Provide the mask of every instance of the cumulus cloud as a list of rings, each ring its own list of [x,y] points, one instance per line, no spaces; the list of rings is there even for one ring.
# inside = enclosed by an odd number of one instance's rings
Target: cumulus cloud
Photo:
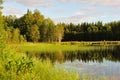
[[[84,14],[84,16],[74,14],[76,15],[71,17],[73,18],[69,17],[65,18],[61,18],[55,19],[57,23],[57,21],[60,22],[60,21],[67,22],[72,22],[77,23],[87,21],[103,20],[109,18],[105,16],[107,15],[109,16],[114,15],[118,15],[120,14],[119,9],[120,11],[120,0],[61,0],[62,3],[66,3],[70,2],[68,3],[73,3],[77,5],[80,5],[81,11],[82,13],[82,11],[87,14]]]
[[[51,12],[53,12],[53,15],[56,14],[60,16],[65,14],[71,14],[71,16],[69,17],[57,17],[53,19],[56,23],[61,22],[61,21],[67,23],[68,23],[72,22],[77,23],[89,20],[91,19],[92,21],[94,18],[98,18],[95,16],[102,16],[114,14],[115,16],[116,14],[119,15],[120,13],[120,0],[3,0],[6,2],[15,2],[25,7],[30,8],[54,8],[54,10],[50,9]],[[13,14],[18,14],[18,15],[23,11],[21,11],[18,9],[14,7],[12,8],[6,8],[5,11],[6,13]],[[71,9],[70,9],[66,8],[69,7],[65,5],[70,3],[75,4],[76,7],[77,5],[77,9],[75,10],[72,9],[76,9],[71,7]],[[47,14],[49,14],[49,11],[46,11]],[[64,7],[61,7],[61,5],[64,5]],[[75,11],[74,13],[71,11]],[[54,7],[58,6],[57,7],[57,8]],[[66,16],[68,15],[64,15]]]

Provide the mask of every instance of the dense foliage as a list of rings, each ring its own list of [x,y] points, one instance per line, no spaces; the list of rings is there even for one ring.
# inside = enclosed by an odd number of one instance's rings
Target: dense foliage
[[[29,41],[36,42],[40,41],[45,42],[50,42],[57,41],[61,42],[62,38],[64,34],[63,26],[61,24],[57,25],[55,25],[53,21],[49,18],[44,18],[44,16],[37,10],[33,11],[35,12],[33,13],[29,10],[28,9],[27,13],[22,16],[23,17],[18,18],[14,16],[4,16],[4,22],[5,30],[7,31],[8,37],[8,43],[10,43],[14,41],[14,39],[18,39],[18,41],[15,40],[17,43],[25,41]],[[16,37],[18,38],[13,38]]]
[[[28,10],[26,14],[25,14],[19,18],[9,15],[11,16],[4,16],[3,19],[4,28],[7,33],[7,37],[8,43],[18,43],[26,41],[31,42],[53,42],[70,41],[94,41],[111,40],[120,40],[120,21],[116,21],[108,23],[103,23],[99,21],[95,23],[87,23],[85,22],[80,24],[76,24],[70,23],[71,24],[60,23],[55,25],[53,21],[49,18],[45,18],[38,10],[35,10],[32,14],[32,11]]]
[[[85,23],[87,22],[80,24],[76,25],[71,23],[66,25],[65,24],[65,29],[64,33],[65,32],[64,36],[63,41],[94,41],[109,40],[120,40],[120,36],[119,38],[120,32],[120,21],[114,22],[116,21],[104,24],[101,22],[99,21],[95,23]]]

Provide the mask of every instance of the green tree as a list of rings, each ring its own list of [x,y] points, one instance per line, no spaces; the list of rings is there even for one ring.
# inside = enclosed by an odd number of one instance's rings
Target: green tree
[[[6,42],[6,30],[5,32],[3,21],[4,23],[3,19],[2,12],[1,13],[2,5],[1,7],[3,0],[0,0],[0,49],[2,46],[3,48]]]
[[[20,44],[21,43],[27,42],[26,41],[23,35],[20,35],[19,40],[20,40]]]
[[[97,27],[94,25],[90,25],[87,29],[87,31],[91,33],[91,32],[95,32],[93,33],[98,32],[98,27]]]
[[[4,28],[4,24],[2,23],[4,23],[2,13],[0,10],[0,28]]]
[[[12,43],[12,36],[13,38],[12,34],[13,28],[7,27],[6,31],[7,33],[7,43]]]
[[[54,40],[54,35],[55,25],[53,21],[49,18],[47,19],[48,25],[48,27],[46,36],[46,40],[49,42],[53,42]]]
[[[20,29],[20,33],[23,35],[26,35],[27,41],[30,41],[30,28],[34,23],[33,24],[34,18],[32,13],[29,9],[26,14],[23,14],[25,15],[20,18],[15,20],[15,25],[14,26],[15,28],[19,28]]]
[[[3,2],[3,0],[0,0],[0,11],[3,7],[1,6]]]
[[[38,26],[35,24],[31,27],[30,33],[30,37],[33,42],[38,42],[38,41],[40,38],[40,34]]]
[[[55,31],[55,35],[56,41],[61,42],[62,39],[64,35],[64,28],[62,24],[57,24],[59,25],[56,25]]]
[[[33,23],[37,25],[38,27],[41,26],[44,19],[44,16],[36,9],[33,14],[34,19]]]
[[[101,21],[98,21],[95,25],[97,28],[98,26],[98,31],[101,32],[102,32],[103,25]]]
[[[20,41],[20,32],[18,28],[17,28],[13,30],[12,42],[15,43],[19,43]]]
[[[111,30],[111,26],[107,24],[106,23],[103,27],[103,32],[110,32]]]
[[[89,24],[85,22],[81,24],[81,32],[87,32],[87,28],[89,27]]]
[[[4,16],[4,23],[5,29],[8,27],[14,27],[14,23],[17,18],[15,17],[17,16],[8,15],[10,16]]]
[[[54,35],[55,25],[51,19],[49,17],[47,20],[46,18],[43,22],[42,26],[40,28],[40,32],[42,41],[50,42],[54,41]]]

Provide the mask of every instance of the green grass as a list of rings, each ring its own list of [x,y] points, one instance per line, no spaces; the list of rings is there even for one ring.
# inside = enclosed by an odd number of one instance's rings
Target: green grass
[[[63,50],[61,51],[67,51],[82,50],[82,51],[98,49],[104,49],[108,48],[105,46],[99,47],[101,46],[95,46],[85,45],[81,45],[81,43],[78,44],[74,43],[75,44],[71,43],[38,43],[35,44],[31,43],[26,43],[24,44],[11,44],[9,49],[9,45],[7,45],[8,47],[0,50],[0,80],[80,80],[92,80],[93,78],[90,77],[86,75],[81,78],[80,77],[78,74],[78,73],[72,71],[68,71],[62,68],[56,68],[53,63],[49,62],[51,61],[49,60],[42,61],[34,57],[32,57],[32,58],[25,55],[24,52],[28,51],[31,52],[36,52],[45,51],[50,52]],[[103,77],[99,79],[95,79],[93,80],[105,80],[105,78]],[[12,45],[12,49],[11,47]],[[16,51],[17,49],[17,53]]]
[[[44,61],[38,60],[36,58],[32,58],[26,57],[27,56],[23,53],[18,53],[13,50],[7,48],[2,51],[1,50],[0,57],[0,80],[79,80],[79,77],[77,73],[71,71],[69,72],[61,68],[62,69],[59,69],[55,68],[53,64],[48,60]]]
[[[62,42],[62,43],[59,43],[59,44],[71,44],[71,45],[76,45],[77,44],[78,45],[79,44],[79,45],[91,45],[91,46],[94,46],[94,45],[106,45],[107,46],[107,45],[120,45],[120,41],[80,41],[78,42],[78,41],[71,41],[71,42]],[[58,44],[58,43],[57,44]]]
[[[3,49],[0,54],[0,80],[106,80],[107,78],[105,76],[101,77],[96,77],[94,78],[89,75],[84,75],[80,74],[82,75],[80,78],[79,74],[73,71],[68,71],[59,66],[59,68],[57,68],[48,60],[42,61],[35,58],[31,58],[27,57],[24,53],[19,53],[15,51],[16,50],[9,48],[5,48],[7,49]]]
[[[99,49],[105,49],[108,47],[101,45],[102,46],[95,45],[97,46],[85,45],[78,44],[74,43],[76,44],[66,43],[60,43],[62,44],[58,43],[27,43],[23,44],[14,44],[10,45],[13,46],[18,49],[20,50],[18,51],[27,52],[48,52],[63,51],[75,51],[76,50],[85,51]]]

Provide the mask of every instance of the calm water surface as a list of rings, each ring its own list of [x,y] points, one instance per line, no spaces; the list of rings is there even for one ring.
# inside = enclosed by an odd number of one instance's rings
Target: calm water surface
[[[100,48],[96,50],[82,51],[76,50],[78,51],[64,51],[50,52],[46,52],[34,53],[34,56],[38,57],[43,60],[48,59],[49,59],[54,63],[55,67],[59,68],[61,66],[66,69],[69,70],[73,70],[79,73],[81,77],[85,75],[90,78],[92,77],[93,78],[105,77],[106,80],[120,80],[120,46],[110,47],[107,46],[104,50],[104,48]],[[33,56],[33,53],[27,53],[30,57],[30,55]]]

